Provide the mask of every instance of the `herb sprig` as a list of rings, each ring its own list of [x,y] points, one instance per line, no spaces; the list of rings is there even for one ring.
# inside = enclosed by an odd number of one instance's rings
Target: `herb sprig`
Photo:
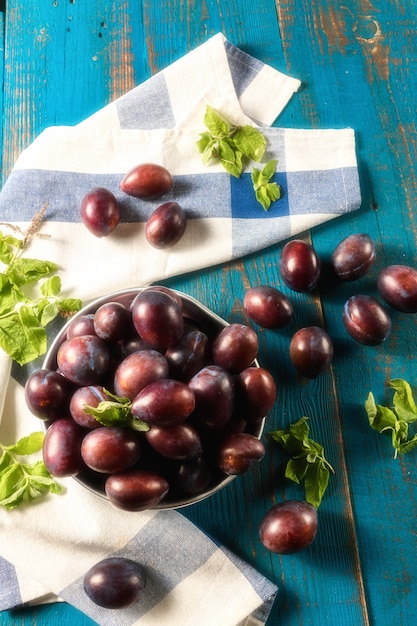
[[[285,477],[298,484],[304,483],[306,501],[318,509],[328,485],[330,473],[334,473],[334,469],[325,457],[323,446],[309,437],[308,417],[302,417],[301,419],[290,425],[288,429],[277,430],[270,433],[271,437],[276,441],[288,452],[292,455],[286,466]]]
[[[200,138],[197,142],[197,147],[202,156],[203,164],[208,165],[212,160],[219,161],[226,171],[236,178],[240,177],[246,164],[249,160],[260,162],[264,156],[266,148],[266,138],[258,129],[250,125],[239,126],[231,123],[225,119],[211,106],[207,105],[204,119],[204,123],[208,130],[200,134]],[[275,172],[277,161],[272,158],[261,171],[254,168],[252,174],[252,181],[256,197],[266,211],[271,203],[280,198],[281,194],[278,184],[269,182]]]
[[[59,268],[55,263],[49,261],[29,258],[21,256],[34,236],[45,236],[37,233],[46,209],[46,205],[37,212],[26,231],[15,225],[5,224],[14,234],[5,234],[0,231],[0,262],[3,266],[0,275],[0,347],[18,364],[23,365],[35,359],[47,351],[47,337],[45,328],[58,314],[68,316],[81,309],[81,300],[72,298],[61,298],[61,279],[56,273]]]
[[[277,162],[277,160],[273,159],[266,164],[262,170],[253,167],[251,177],[256,197],[266,211],[268,210],[272,202],[281,198],[281,189],[277,182],[270,182],[275,173]]]
[[[395,458],[400,454],[408,453],[417,447],[417,432],[410,436],[409,425],[417,421],[417,406],[413,394],[411,385],[404,379],[397,378],[389,381],[389,386],[395,390],[392,399],[393,406],[391,407],[376,404],[373,393],[369,392],[368,396],[365,402],[365,408],[370,426],[379,433],[387,433],[391,435],[391,440]]]
[[[22,458],[40,451],[45,437],[43,432],[35,432],[20,439],[14,444],[8,446],[0,444],[0,506],[7,510],[11,510],[21,504],[30,502],[47,493],[60,494],[64,491],[63,487],[57,483],[48,470],[42,460],[38,460],[32,463],[24,461]]]
[[[144,432],[150,429],[149,425],[145,422],[132,416],[131,410],[132,402],[128,398],[117,396],[104,388],[103,391],[109,397],[108,401],[102,401],[95,407],[88,405],[84,407],[84,411],[88,414],[92,415],[98,422],[104,426],[127,426],[138,432]]]

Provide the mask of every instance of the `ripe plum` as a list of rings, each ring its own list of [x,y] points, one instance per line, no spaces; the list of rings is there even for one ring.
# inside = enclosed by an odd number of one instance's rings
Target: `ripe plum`
[[[123,471],[133,466],[140,457],[140,441],[136,432],[130,429],[116,426],[102,426],[102,427],[89,431],[82,440],[81,447],[81,455],[86,465],[90,468],[97,472],[110,474]]]
[[[282,250],[279,267],[282,278],[287,286],[291,289],[298,292],[308,292],[314,289],[317,285],[320,278],[321,270],[321,263],[320,259],[312,245],[300,239],[295,239],[287,242]]]
[[[413,267],[402,265],[390,265],[381,271],[377,279],[377,285],[379,292],[385,301],[393,308],[401,312],[408,313],[417,313],[417,270]]]
[[[277,393],[277,389],[275,381],[269,371],[261,367],[249,367],[244,370],[238,375],[236,385],[237,406],[242,416],[249,422],[253,423],[265,417],[272,408],[276,399]]]
[[[121,190],[129,195],[144,199],[151,199],[159,197],[169,192],[173,186],[173,178],[171,174],[167,169],[160,165],[152,163],[144,163],[134,167],[128,171],[121,181],[120,186]]]
[[[391,319],[388,313],[380,303],[373,296],[357,294],[358,295],[351,296],[345,304],[342,313],[342,317],[344,325],[347,331],[355,340],[364,345],[373,346],[380,344],[387,339],[391,331]]]
[[[254,463],[258,463],[265,455],[265,448],[263,443],[256,437],[248,433],[235,433],[224,438],[219,446],[218,453],[218,466],[226,475],[235,475],[245,473]]]
[[[159,379],[168,378],[169,368],[167,359],[158,351],[151,349],[145,349],[134,352],[123,359],[116,369],[114,377],[114,387],[117,395],[132,400],[149,384]]]
[[[265,285],[261,285],[247,290],[245,294],[243,303],[244,309],[251,320],[252,320],[261,327],[270,329],[283,327],[288,324],[293,315],[293,308],[291,303],[287,297],[277,289],[273,287]]]
[[[289,352],[291,361],[299,374],[305,378],[312,379],[316,378],[320,373],[329,368],[333,357],[333,343],[328,333],[318,326],[310,326],[301,329],[296,332],[291,339]]]
[[[170,377],[178,379],[187,382],[201,369],[209,363],[210,353],[208,335],[197,329],[185,333],[177,343],[167,349],[165,356],[169,365]]]
[[[181,463],[178,468],[175,484],[181,493],[188,495],[195,495],[203,492],[208,488],[213,477],[213,473],[212,468],[207,465],[202,457],[200,457],[193,460]]]
[[[113,505],[121,509],[129,511],[139,511],[155,507],[167,494],[169,490],[169,485],[166,479],[154,472],[140,469],[136,470],[131,469],[124,472],[113,474],[107,477],[105,484],[105,492],[108,498]]]
[[[91,335],[95,335],[94,322],[94,314],[86,314],[72,319],[67,327],[66,333],[66,337],[69,339],[76,336]]]
[[[57,364],[59,369],[68,380],[80,386],[87,386],[101,383],[103,378],[107,372],[110,365],[110,351],[108,346],[104,340],[94,335],[87,335],[73,337],[64,341],[59,347],[57,353]]]
[[[195,397],[195,409],[192,415],[193,422],[201,428],[206,429],[218,429],[223,428],[230,418],[232,414],[234,405],[234,386],[232,377],[226,370],[219,366],[215,365],[208,365],[196,373],[191,379],[188,384]]]
[[[90,386],[78,387],[73,394],[70,401],[69,408],[70,413],[75,422],[84,428],[91,430],[101,426],[100,422],[92,415],[88,413],[84,410],[87,405],[96,408],[100,402],[108,401],[109,398],[104,391],[102,386],[98,385]]]
[[[149,244],[158,249],[163,249],[171,247],[178,243],[184,234],[186,229],[186,216],[185,212],[177,202],[172,201],[163,204],[153,211],[146,224],[145,232],[145,236]]]
[[[102,304],[97,310],[94,315],[94,322],[93,322],[95,334],[99,337],[107,341],[116,341],[124,339],[130,335],[132,330],[132,320],[130,311],[123,305],[116,301]]]
[[[360,278],[366,274],[375,262],[376,256],[375,246],[371,238],[366,234],[361,234],[355,233],[342,240],[334,250],[331,257],[331,264],[335,273],[340,280],[345,281],[352,281]]]
[[[86,194],[82,200],[80,209],[81,219],[90,232],[97,237],[103,237],[107,236],[114,231],[120,220],[120,211],[118,202],[114,194],[107,189],[102,187],[96,187]]]
[[[222,329],[213,342],[212,347],[212,355],[214,364],[218,365],[233,374],[238,373],[252,364],[258,353],[259,344],[257,334],[252,328],[246,325],[238,323],[234,323]]]
[[[282,554],[291,554],[302,550],[306,548],[312,543],[316,536],[318,528],[318,518],[316,509],[310,504],[304,501],[294,500],[289,500],[278,503],[268,511],[260,523],[259,532],[261,541],[267,549],[275,553]]]
[[[92,566],[85,575],[83,579],[83,587],[86,594],[95,604],[107,609],[117,609],[126,608],[135,604],[141,599],[146,585],[146,573],[142,566],[132,560],[122,557],[108,557]]]
[[[180,381],[173,379],[160,379],[150,383],[142,389],[132,402],[131,411],[134,418],[144,421],[150,425],[165,426],[169,426],[183,422],[192,412],[195,406],[195,398],[194,393],[188,385]]]
[[[200,436],[197,429],[186,422],[169,426],[152,426],[150,430],[144,433],[146,438],[151,447],[163,457],[180,461],[191,460],[201,456],[202,452],[202,445]]]
[[[71,476],[79,474],[85,468],[81,455],[81,443],[84,432],[82,428],[74,421],[70,418],[58,419],[51,423],[46,432],[43,444],[43,459],[46,467],[53,476],[60,477]]]
[[[40,419],[45,420],[53,420],[60,417],[64,417],[68,409],[71,394],[73,390],[69,381],[60,374],[54,370],[44,369],[39,369],[32,373],[28,378],[25,384],[25,396],[26,404],[34,415]]]
[[[175,344],[181,337],[183,333],[184,323],[181,307],[177,303],[171,296],[166,293],[149,288],[139,293],[135,298],[131,306],[133,323],[137,332],[151,346],[157,350],[164,351],[169,347]]]

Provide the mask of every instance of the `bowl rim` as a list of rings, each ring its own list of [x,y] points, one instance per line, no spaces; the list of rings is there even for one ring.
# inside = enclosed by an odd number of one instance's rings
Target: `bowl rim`
[[[156,285],[150,285],[143,287],[132,287],[110,292],[93,299],[84,304],[81,309],[66,322],[57,333],[50,345],[41,365],[42,369],[55,369],[57,352],[59,347],[65,339],[67,330],[74,319],[93,313],[103,304],[107,303],[111,300],[125,300],[130,305],[138,294]],[[223,479],[201,493],[177,500],[168,500],[162,499],[158,504],[146,510],[172,510],[190,506],[208,498],[221,490],[236,479],[238,475],[226,475]],[[202,315],[208,317],[212,323],[224,328],[232,324],[221,317],[194,297],[176,289],[170,287],[168,288],[179,296],[185,306],[184,312],[197,311]],[[84,488],[99,497],[109,502],[109,499],[103,491],[87,483],[82,473],[70,477]],[[266,415],[259,421],[259,425],[254,434],[260,440],[264,430]],[[42,425],[45,432],[53,420],[42,420]],[[253,362],[253,367],[260,367],[257,357]]]

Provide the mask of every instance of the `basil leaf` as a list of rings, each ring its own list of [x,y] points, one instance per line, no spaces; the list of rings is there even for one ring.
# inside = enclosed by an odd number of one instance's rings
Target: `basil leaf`
[[[265,210],[268,210],[272,202],[278,200],[281,196],[281,187],[275,182],[269,182],[275,173],[277,161],[273,159],[266,164],[262,170],[253,167],[251,176],[256,198],[261,204]]]
[[[321,461],[313,464],[309,464],[304,481],[306,500],[313,506],[318,509],[328,485],[330,474],[328,470]]]
[[[302,482],[306,474],[309,464],[306,459],[305,455],[300,455],[290,459],[286,466],[285,473],[285,477],[299,484]]]
[[[232,142],[226,138],[219,141],[218,150],[218,155],[223,166],[229,173],[238,178],[241,175],[243,167],[242,162],[242,154],[239,152],[234,150]]]
[[[408,382],[402,379],[394,379],[389,382],[390,387],[396,390],[393,396],[393,403],[397,414],[400,420],[406,421],[410,423],[417,420],[417,407],[415,403],[411,386]]]
[[[271,437],[279,443],[284,449],[292,454],[292,458],[288,461],[285,471],[285,477],[299,484],[303,481],[307,501],[317,508],[320,504],[328,485],[330,473],[335,471],[325,457],[323,446],[319,443],[309,437],[308,417],[304,416],[294,423],[290,425],[288,429],[283,429],[270,432]]]
[[[402,454],[405,454],[411,451],[415,448],[417,447],[417,434],[413,434],[415,435],[410,439],[405,442],[401,443],[398,447],[398,452]]]
[[[367,413],[370,426],[379,432],[383,432],[384,430],[391,429],[395,430],[397,426],[397,418],[394,412],[388,407],[376,404],[372,392],[370,392],[365,403],[365,408]]]
[[[216,112],[214,108],[207,104],[204,120],[204,124],[214,136],[219,137],[224,136],[229,134],[229,124]]]
[[[261,161],[266,149],[266,138],[261,132],[254,127],[249,125],[245,125],[237,129],[233,134],[233,141],[239,151],[246,157],[255,161]]]

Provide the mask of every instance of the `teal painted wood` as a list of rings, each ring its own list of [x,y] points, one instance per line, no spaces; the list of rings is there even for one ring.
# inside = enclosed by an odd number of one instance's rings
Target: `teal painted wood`
[[[245,321],[242,302],[246,288],[260,283],[275,284],[291,297],[296,311],[291,324],[280,332],[260,330],[260,361],[276,376],[280,396],[266,426],[268,432],[308,414],[313,437],[322,442],[336,471],[320,510],[320,532],[311,549],[293,557],[278,557],[267,552],[259,542],[257,528],[264,512],[281,498],[302,497],[302,489],[282,479],[286,457],[266,436],[267,456],[261,465],[206,502],[182,511],[185,515],[279,584],[280,592],[267,626],[413,626],[417,615],[416,484],[416,455],[393,460],[389,440],[373,432],[367,424],[362,405],[370,388],[382,403],[389,401],[385,383],[397,375],[416,381],[416,317],[393,314],[393,334],[383,346],[368,349],[355,344],[344,332],[340,313],[346,298],[358,291],[375,294],[375,277],[380,267],[393,262],[417,263],[415,208],[417,198],[415,110],[416,88],[411,75],[417,56],[415,36],[416,21],[413,1],[352,3],[347,7],[331,0],[310,1],[234,0],[223,4],[211,1],[118,3],[109,1],[32,3],[24,8],[15,0],[8,2],[5,59],[3,134],[4,174],[8,173],[18,153],[48,124],[73,124],[157,71],[220,30],[234,43],[270,64],[303,80],[303,86],[275,125],[314,128],[351,126],[356,130],[364,203],[357,213],[322,226],[308,233],[324,262],[324,278],[317,292],[308,296],[292,293],[282,285],[277,266],[282,246],[276,246],[239,262],[166,281],[172,286],[193,295],[231,321]],[[298,385],[289,362],[288,345],[295,328],[312,323],[324,324],[335,341],[333,369],[308,385]],[[328,269],[328,259],[337,242],[352,232],[368,232],[378,245],[378,261],[369,276],[353,284],[334,284]],[[64,603],[0,614],[0,626],[62,624],[86,626],[92,622]]]

